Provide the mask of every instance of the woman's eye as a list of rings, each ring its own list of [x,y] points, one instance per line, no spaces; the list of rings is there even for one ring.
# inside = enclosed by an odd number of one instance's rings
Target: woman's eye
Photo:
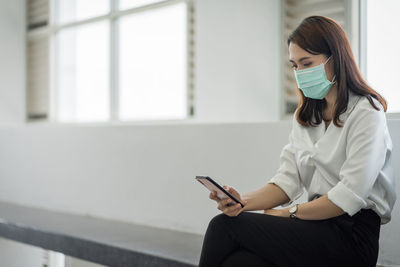
[[[311,63],[307,63],[303,64],[305,66],[309,66],[313,64]]]

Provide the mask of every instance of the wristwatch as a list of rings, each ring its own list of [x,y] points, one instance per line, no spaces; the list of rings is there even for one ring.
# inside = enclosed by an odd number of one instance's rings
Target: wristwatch
[[[289,217],[293,219],[296,219],[297,218],[296,213],[298,209],[297,206],[297,204],[295,205],[289,209],[290,216]]]

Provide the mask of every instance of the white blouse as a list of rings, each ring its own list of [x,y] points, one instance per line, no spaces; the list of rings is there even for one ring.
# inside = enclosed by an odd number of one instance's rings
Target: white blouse
[[[288,144],[284,146],[280,155],[280,166],[276,174],[269,182],[277,185],[289,196],[290,202],[282,206],[287,206],[302,195],[305,187],[308,193],[308,198],[310,202],[315,196],[327,194],[329,199],[335,204],[351,216],[361,209],[372,208],[381,218],[381,223],[384,224],[390,221],[392,208],[396,200],[394,170],[392,159],[392,141],[387,126],[386,117],[381,104],[376,99],[372,98],[374,102],[381,110],[377,111],[369,102],[367,98],[350,92],[347,111],[339,116],[344,123],[342,128],[335,126],[332,120],[326,131],[324,120],[316,127],[305,127],[298,123],[294,115]]]

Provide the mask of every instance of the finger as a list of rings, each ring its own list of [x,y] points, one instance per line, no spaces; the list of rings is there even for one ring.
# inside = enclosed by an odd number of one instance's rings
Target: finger
[[[232,213],[238,211],[236,210],[240,210],[241,207],[240,204],[235,204],[237,205],[230,206],[225,208],[224,211],[228,213]]]
[[[234,187],[228,187],[227,191],[232,195],[236,197],[240,197],[239,193],[237,191]]]
[[[228,198],[221,200],[222,205],[227,206],[227,205],[231,205],[232,201],[232,199]]]
[[[223,210],[223,209],[221,205],[219,203],[217,206],[217,209],[221,210],[222,212]]]
[[[224,189],[229,192],[230,192],[230,193],[235,191],[235,189],[233,187],[229,186],[224,186]]]
[[[242,208],[241,206],[238,211],[237,211],[235,216],[237,216],[244,211],[245,204]]]
[[[218,207],[217,208],[221,210],[222,211],[223,211],[229,207],[231,206],[229,206],[225,204],[224,205],[224,200],[222,200],[218,202]]]
[[[226,213],[230,215],[231,216],[238,216],[244,209],[245,208],[241,208],[240,204],[237,204],[237,205],[230,207],[228,211]]]
[[[222,200],[218,195],[217,191],[213,191],[214,193],[214,197],[217,198],[215,199],[219,201]]]
[[[209,197],[211,199],[215,200],[216,198],[213,192],[210,192]]]
[[[217,195],[216,191],[214,191],[210,193],[209,198],[214,200],[219,201],[221,200]]]
[[[230,206],[224,205],[223,206],[222,201],[218,201],[218,205],[217,208],[222,211],[229,207]]]
[[[234,212],[234,216],[238,216],[242,211],[242,209],[239,209]]]
[[[241,213],[241,209],[239,208],[237,208],[233,210],[226,212],[231,216],[236,216]]]
[[[235,189],[230,190],[232,191],[227,191],[240,202],[244,205],[246,205],[244,204],[248,202],[243,200],[242,201],[241,195],[237,192],[233,190]],[[233,202],[237,203],[236,201],[232,201],[233,204]]]

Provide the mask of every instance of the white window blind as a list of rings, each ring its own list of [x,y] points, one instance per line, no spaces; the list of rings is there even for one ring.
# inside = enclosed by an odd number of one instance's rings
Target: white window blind
[[[49,0],[27,0],[27,27],[28,31],[27,42],[27,95],[26,99],[27,115],[28,119],[32,119],[47,118],[49,110],[49,37],[46,31],[48,29],[49,19]]]
[[[283,14],[284,24],[284,48],[285,46],[284,55],[283,85],[284,93],[283,93],[284,109],[283,118],[290,116],[295,110],[297,106],[298,97],[296,92],[297,86],[291,65],[288,60],[289,56],[288,48],[286,42],[290,34],[300,23],[306,17],[314,15],[320,15],[329,17],[337,21],[345,30],[348,37],[351,33],[351,25],[352,21],[350,12],[354,11],[353,5],[350,3],[354,1],[340,0],[284,0],[283,4],[284,16]]]
[[[48,37],[41,37],[28,40],[27,55],[28,82],[27,85],[27,104],[28,118],[46,118],[49,108],[49,84],[48,80],[49,66],[49,52]]]
[[[49,14],[49,4],[48,0],[28,0],[27,3],[28,10],[27,11],[27,15],[28,27],[29,29],[36,28],[41,26],[45,26],[48,24]]]

